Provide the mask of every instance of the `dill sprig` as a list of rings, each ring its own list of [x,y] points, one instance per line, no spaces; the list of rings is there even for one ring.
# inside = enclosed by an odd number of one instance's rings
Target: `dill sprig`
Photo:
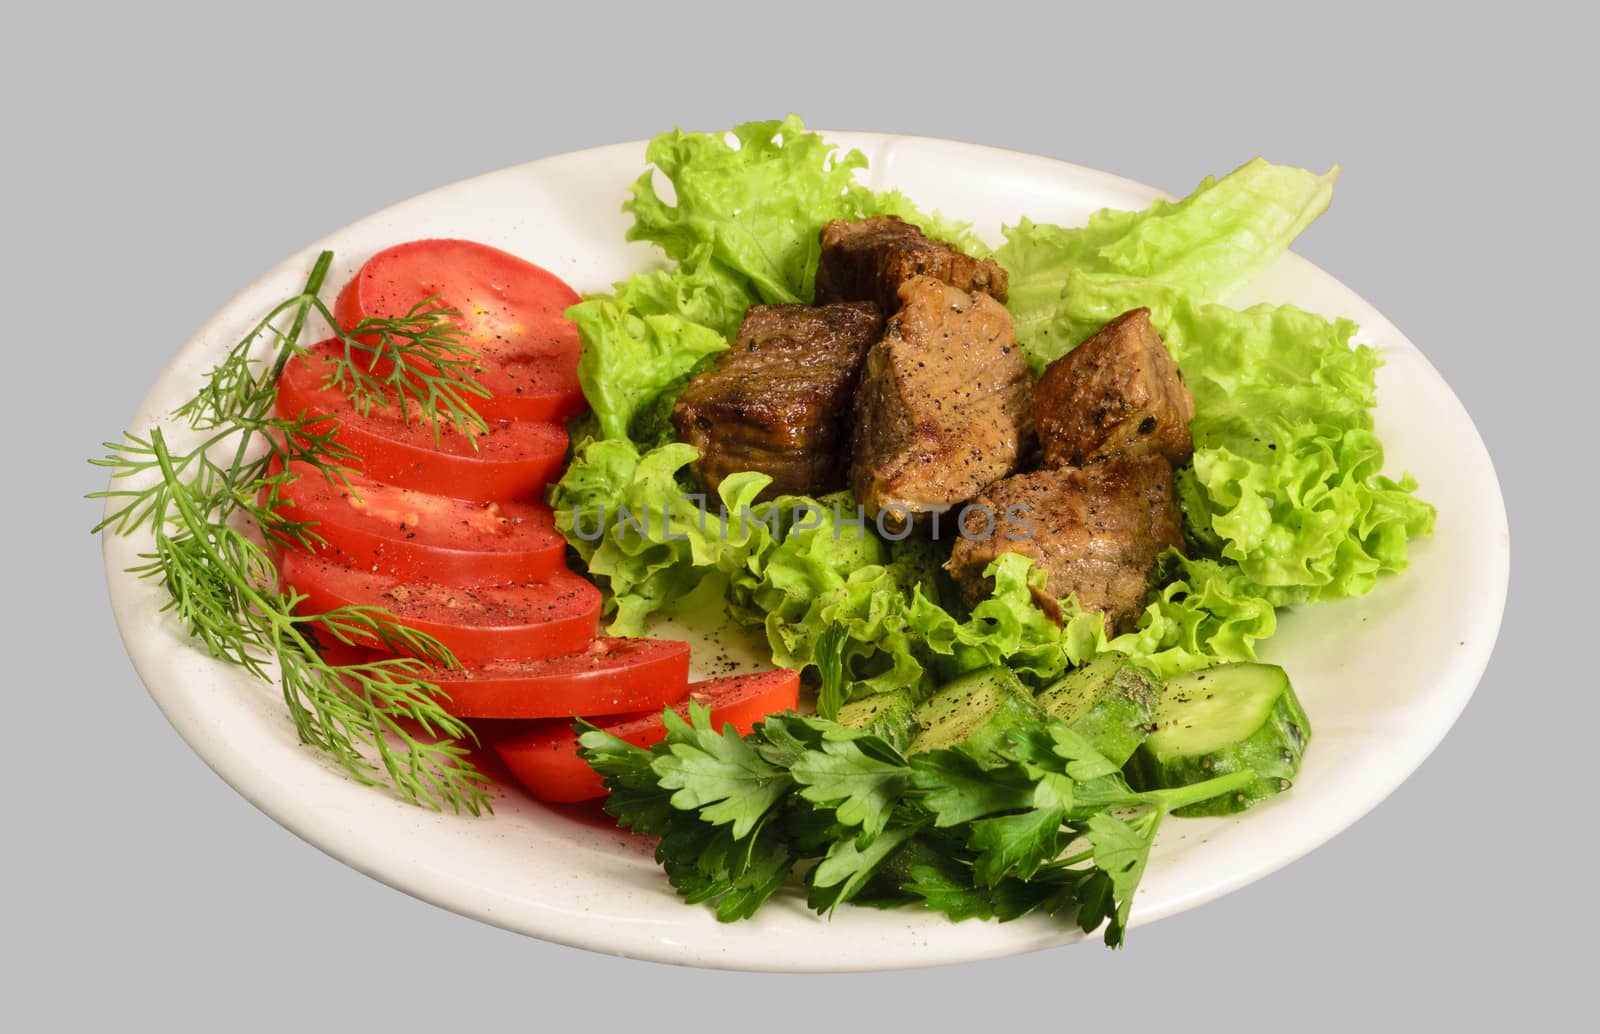
[[[131,572],[159,582],[170,597],[166,605],[211,654],[268,681],[277,678],[300,740],[329,754],[346,772],[363,783],[385,785],[412,804],[477,814],[490,809],[486,779],[469,758],[470,728],[440,707],[438,686],[420,677],[430,667],[458,667],[451,651],[430,636],[406,627],[382,607],[344,606],[316,616],[295,613],[303,596],[280,587],[271,555],[252,529],[281,542],[309,546],[320,541],[313,524],[289,521],[276,512],[291,461],[306,464],[322,477],[341,481],[360,461],[336,439],[336,421],[304,414],[292,418],[273,415],[278,378],[288,360],[305,352],[298,339],[312,314],[338,326],[318,296],[333,256],[323,251],[301,292],[273,307],[212,369],[201,388],[172,415],[199,438],[188,449],[173,453],[160,427],[105,444],[107,456],[90,462],[111,469],[112,486],[91,496],[115,501],[95,530],[127,536],[148,528],[155,544]],[[449,423],[467,434],[484,424],[465,399],[486,394],[471,375],[479,369],[476,356],[461,344],[449,309],[424,304],[401,318],[367,320],[349,333],[337,331],[345,350],[330,378],[364,413],[374,405],[399,405],[409,419]],[[328,663],[316,649],[328,643],[369,644],[374,640],[401,656],[350,664]]]
[[[307,352],[297,342],[308,316],[315,314],[330,326],[338,344],[323,385],[343,392],[363,416],[375,406],[397,408],[404,422],[419,418],[429,421],[436,439],[447,424],[474,441],[488,426],[471,404],[471,398],[487,398],[490,392],[475,379],[483,369],[479,355],[464,342],[456,318],[461,314],[433,297],[423,299],[400,317],[366,317],[350,330],[344,330],[318,294],[333,253],[323,251],[303,291],[275,305],[210,373],[198,393],[172,413],[198,431],[222,427],[258,410],[264,394],[270,404],[284,364],[295,355]],[[260,339],[272,335],[279,346],[270,365],[254,360]],[[277,332],[277,321],[293,312],[293,322],[286,332]]]
[[[436,442],[441,431],[440,416],[476,443],[476,436],[487,431],[487,424],[471,405],[470,397],[485,398],[490,394],[475,378],[483,369],[477,355],[462,344],[460,330],[453,318],[460,314],[430,298],[416,304],[404,316],[393,318],[364,318],[351,332],[338,334],[344,348],[334,359],[325,384],[346,394],[360,414],[366,415],[374,404],[386,406],[398,398],[401,418],[408,424],[418,414],[430,420]],[[313,303],[329,322],[333,322],[318,299]]]

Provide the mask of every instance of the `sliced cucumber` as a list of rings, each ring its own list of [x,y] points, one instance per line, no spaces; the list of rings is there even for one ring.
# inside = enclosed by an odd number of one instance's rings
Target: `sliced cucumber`
[[[867,730],[881,737],[897,747],[903,748],[913,740],[919,730],[910,693],[904,689],[891,692],[876,694],[849,702],[841,706],[836,721],[847,727]]]
[[[1256,773],[1257,780],[1241,792],[1179,809],[1176,814],[1190,816],[1227,814],[1241,811],[1290,788],[1311,735],[1311,727],[1282,667],[1257,663],[1225,664],[1169,680],[1155,710],[1155,728],[1131,758],[1126,771],[1131,785],[1140,790],[1172,788],[1248,769]]]
[[[1035,702],[1046,712],[1060,719],[1090,742],[1099,752],[1119,766],[1125,764],[1149,733],[1163,685],[1155,677],[1113,654],[1107,654],[1072,672],[1039,693]]]
[[[913,753],[963,745],[977,756],[990,753],[1003,744],[1008,732],[1023,725],[1041,719],[1042,714],[1029,692],[1007,667],[993,667],[964,675],[940,689],[934,696],[916,708],[913,716],[920,729],[909,749]]]

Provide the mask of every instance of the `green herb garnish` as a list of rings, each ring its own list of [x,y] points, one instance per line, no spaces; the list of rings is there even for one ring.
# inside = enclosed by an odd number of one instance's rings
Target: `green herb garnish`
[[[278,681],[301,741],[327,753],[356,780],[389,787],[412,804],[475,814],[490,810],[487,779],[467,757],[472,731],[438,704],[439,688],[421,677],[429,666],[459,667],[449,650],[432,637],[405,627],[386,609],[348,605],[315,616],[294,613],[302,597],[279,587],[271,555],[255,531],[304,547],[321,541],[313,525],[283,520],[274,507],[294,461],[341,482],[360,460],[336,440],[336,421],[303,414],[292,418],[273,415],[278,378],[289,359],[307,352],[298,340],[311,314],[325,318],[344,347],[327,382],[345,393],[359,412],[397,404],[404,420],[426,419],[438,437],[444,424],[468,434],[485,426],[467,400],[487,394],[471,375],[479,370],[477,355],[460,342],[452,309],[426,302],[397,319],[367,319],[347,334],[318,297],[333,256],[323,251],[301,292],[277,304],[214,367],[198,392],[172,412],[178,427],[199,434],[191,446],[174,451],[160,427],[105,444],[107,456],[90,462],[111,469],[112,487],[90,496],[115,501],[95,531],[128,536],[148,527],[155,543],[132,573],[159,581],[170,597],[166,605],[213,656],[239,666],[259,678]],[[405,657],[335,665],[318,654],[318,643],[373,641]]]
[[[958,747],[906,754],[878,736],[822,719],[788,713],[770,717],[745,736],[712,727],[707,709],[690,702],[688,720],[666,710],[667,738],[647,750],[581,722],[581,755],[603,776],[610,795],[604,807],[625,828],[660,838],[655,857],[686,902],[710,904],[721,921],[749,918],[796,872],[803,870],[809,906],[826,914],[848,901],[881,906],[921,905],[950,917],[1014,919],[1033,912],[1070,916],[1087,933],[1104,924],[1107,945],[1123,943],[1131,904],[1161,820],[1173,809],[1238,790],[1255,778],[1252,772],[1236,773],[1173,790],[1136,793],[1113,764],[1058,720],[1049,717],[1013,733],[1002,747],[978,757]]]

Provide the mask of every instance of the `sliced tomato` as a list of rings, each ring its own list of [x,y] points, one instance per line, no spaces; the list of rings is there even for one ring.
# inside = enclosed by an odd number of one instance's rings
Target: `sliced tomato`
[[[576,327],[563,313],[581,299],[572,288],[549,271],[496,248],[465,240],[429,239],[397,245],[374,255],[342,290],[335,304],[335,317],[348,332],[369,317],[402,317],[431,298],[460,314],[456,321],[467,345],[479,353],[485,367],[478,379],[492,394],[474,404],[485,418],[561,421],[585,410],[585,402],[576,376],[580,347]]]
[[[565,540],[555,528],[551,510],[540,502],[475,502],[386,485],[352,472],[343,481],[331,480],[310,464],[295,462],[288,466],[293,479],[283,483],[274,509],[286,520],[314,523],[313,532],[323,540],[314,551],[330,560],[404,581],[425,581],[459,585],[517,584],[543,581],[564,567]]]
[[[606,795],[599,775],[579,757],[577,738],[572,723],[563,719],[531,722],[476,723],[474,728],[523,786],[537,799],[558,803],[581,801]],[[709,707],[711,721],[719,728],[730,724],[742,734],[767,715],[798,707],[800,674],[791,668],[769,671],[691,683],[688,698]],[[647,747],[663,739],[666,731],[659,710],[639,715],[619,716],[594,723],[597,727],[635,745]],[[687,714],[686,704],[674,709]]]
[[[444,696],[439,701],[445,710],[459,717],[521,719],[649,713],[688,697],[689,644],[678,641],[657,639],[598,637],[579,653],[528,662],[497,662],[454,669],[427,668],[420,677],[439,686]],[[335,663],[355,663],[387,655],[368,650],[354,650],[336,643],[323,651]]]
[[[597,632],[602,595],[591,583],[567,570],[559,570],[542,583],[464,587],[401,580],[344,566],[300,550],[288,550],[278,558],[283,583],[306,597],[299,605],[300,613],[319,614],[344,606],[368,606],[388,609],[403,624],[438,639],[464,664],[482,664],[505,660],[528,661],[579,653]],[[361,639],[359,645],[381,647],[376,638]]]
[[[431,422],[414,416],[408,423],[396,405],[371,407],[366,414],[359,413],[341,390],[325,387],[334,356],[342,354],[342,344],[335,340],[322,343],[286,364],[279,381],[276,403],[277,414],[290,419],[305,414],[337,421],[337,438],[361,459],[363,474],[384,484],[458,498],[481,500],[536,499],[563,468],[568,442],[566,429],[558,424],[534,421],[489,421],[487,432],[477,435],[475,442],[443,421],[436,441]]]

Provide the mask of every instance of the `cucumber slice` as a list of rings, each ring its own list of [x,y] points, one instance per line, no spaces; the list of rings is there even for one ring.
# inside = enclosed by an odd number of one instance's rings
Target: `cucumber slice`
[[[1074,731],[1083,736],[1104,756],[1119,766],[1124,765],[1147,736],[1154,718],[1154,710],[1162,691],[1162,684],[1155,677],[1115,655],[1107,654],[1068,674],[1038,694],[1035,701],[1044,711],[1062,720]]]
[[[842,704],[836,719],[840,724],[850,728],[863,729],[881,737],[898,748],[903,748],[914,739],[919,729],[914,713],[915,708],[908,690],[897,690],[891,692],[872,695]]]
[[[1257,780],[1243,791],[1178,809],[1175,814],[1186,816],[1218,815],[1239,812],[1290,788],[1311,735],[1311,727],[1283,669],[1275,665],[1235,662],[1170,679],[1156,707],[1155,728],[1131,758],[1127,770],[1129,781],[1138,790],[1173,788],[1248,769],[1256,772]]]
[[[962,745],[977,757],[987,754],[1004,744],[1007,732],[1043,718],[1031,695],[1010,669],[996,666],[967,674],[946,685],[916,709],[913,716],[920,729],[908,751],[913,753]]]

